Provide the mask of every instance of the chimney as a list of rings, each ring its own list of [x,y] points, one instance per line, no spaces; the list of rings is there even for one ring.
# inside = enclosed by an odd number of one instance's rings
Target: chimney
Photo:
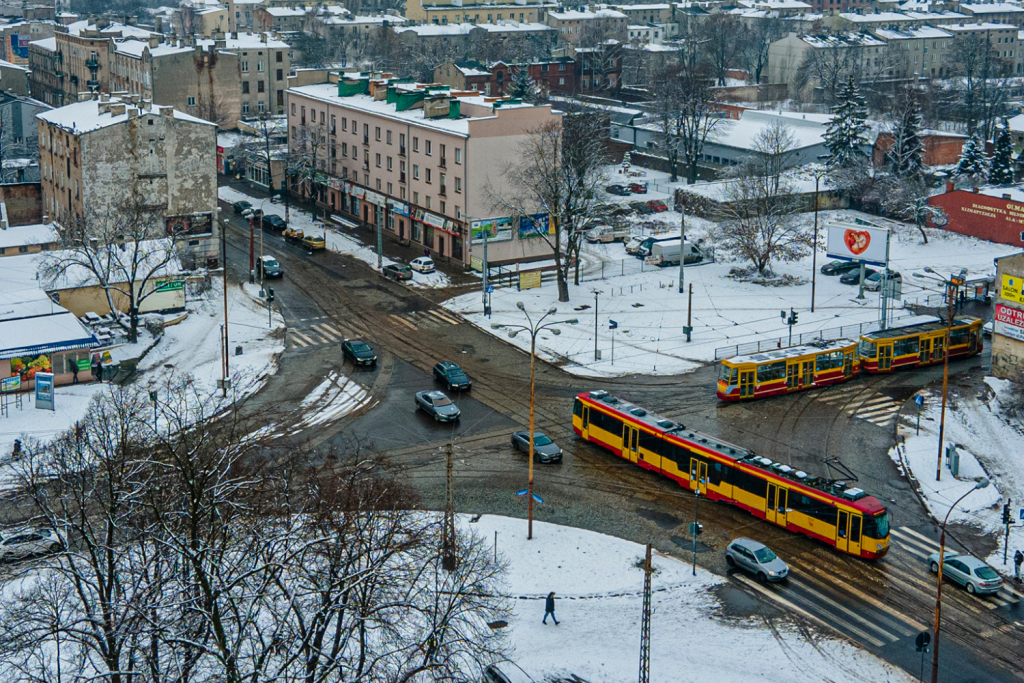
[[[955,183],[951,181],[947,181],[946,184],[946,193],[954,191],[955,187]]]
[[[159,33],[163,33],[162,17],[158,16],[154,18],[154,28],[155,32]]]
[[[131,119],[138,118],[139,114],[139,109],[136,107],[131,107],[127,109],[128,118]]]
[[[114,116],[124,115],[126,110],[125,104],[121,103],[111,103],[110,110],[111,115]]]

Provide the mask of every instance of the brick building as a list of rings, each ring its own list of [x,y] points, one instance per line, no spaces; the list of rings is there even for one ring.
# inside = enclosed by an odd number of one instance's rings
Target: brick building
[[[941,131],[933,131],[925,130],[920,132],[920,137],[923,147],[923,161],[925,165],[933,166],[953,164],[957,163],[961,153],[963,144],[968,139],[966,135]],[[886,156],[893,144],[893,135],[888,132],[879,132],[872,150],[872,162],[875,167],[883,166],[887,160]]]
[[[972,191],[954,189],[953,183],[947,183],[946,193],[933,196],[929,199],[929,204],[940,207],[944,210],[945,216],[943,227],[948,230],[994,242],[1020,247],[1024,247],[1024,191],[1018,188],[992,188],[976,189]]]
[[[434,82],[450,86],[457,90],[475,90],[489,96],[506,96],[509,84],[515,80],[521,68],[526,68],[529,78],[538,86],[547,92],[560,93],[576,93],[576,74],[574,60],[570,57],[561,57],[528,64],[509,64],[500,61],[489,65],[482,65],[476,62],[448,62],[435,68],[433,78]]]

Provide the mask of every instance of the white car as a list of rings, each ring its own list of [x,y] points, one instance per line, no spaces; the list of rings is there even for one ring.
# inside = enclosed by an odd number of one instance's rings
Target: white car
[[[16,532],[6,532],[0,533],[0,561],[4,562],[46,553],[57,553],[65,547],[65,541],[58,532],[45,528],[20,530]]]
[[[431,273],[435,271],[435,267],[434,263],[430,257],[424,256],[412,260],[410,263],[410,267],[414,270],[421,273]]]

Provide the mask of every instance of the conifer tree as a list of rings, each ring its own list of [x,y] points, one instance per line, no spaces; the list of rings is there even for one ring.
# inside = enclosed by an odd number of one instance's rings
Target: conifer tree
[[[852,75],[848,82],[840,91],[837,103],[833,110],[833,117],[826,126],[824,137],[824,145],[829,151],[827,165],[831,168],[850,166],[858,157],[863,155],[862,147],[865,143],[867,108],[865,99],[860,93]]]
[[[916,93],[908,89],[901,94],[890,130],[893,137],[893,142],[888,154],[891,172],[898,178],[909,178],[918,176],[923,168],[923,145],[920,135],[920,131],[922,119]]]
[[[1013,155],[1013,144],[1007,127],[1005,122],[998,127],[993,156],[991,160],[988,179],[991,184],[998,185],[1008,185],[1014,182],[1015,177]]]
[[[987,176],[988,164],[984,153],[983,144],[975,134],[965,142],[954,174],[959,178],[975,182]]]

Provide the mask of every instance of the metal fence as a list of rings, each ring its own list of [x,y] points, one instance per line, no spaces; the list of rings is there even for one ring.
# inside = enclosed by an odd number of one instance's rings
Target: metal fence
[[[678,270],[678,265],[666,266],[664,267],[645,263],[643,259],[632,257],[619,260],[602,261],[585,266],[580,278],[581,282],[607,280],[605,279],[654,271],[671,272]],[[714,263],[715,259],[714,250],[705,246],[702,251],[703,258],[700,263],[687,264],[687,268]]]
[[[857,340],[861,335],[879,330],[881,326],[879,321],[874,321],[803,333],[793,336],[793,345],[800,345],[818,341],[848,338]],[[788,334],[786,337],[766,339],[748,343],[716,348],[715,353],[715,360],[772,350],[776,350],[790,345]],[[913,313],[891,318],[889,323],[895,323],[902,319],[916,317]]]

